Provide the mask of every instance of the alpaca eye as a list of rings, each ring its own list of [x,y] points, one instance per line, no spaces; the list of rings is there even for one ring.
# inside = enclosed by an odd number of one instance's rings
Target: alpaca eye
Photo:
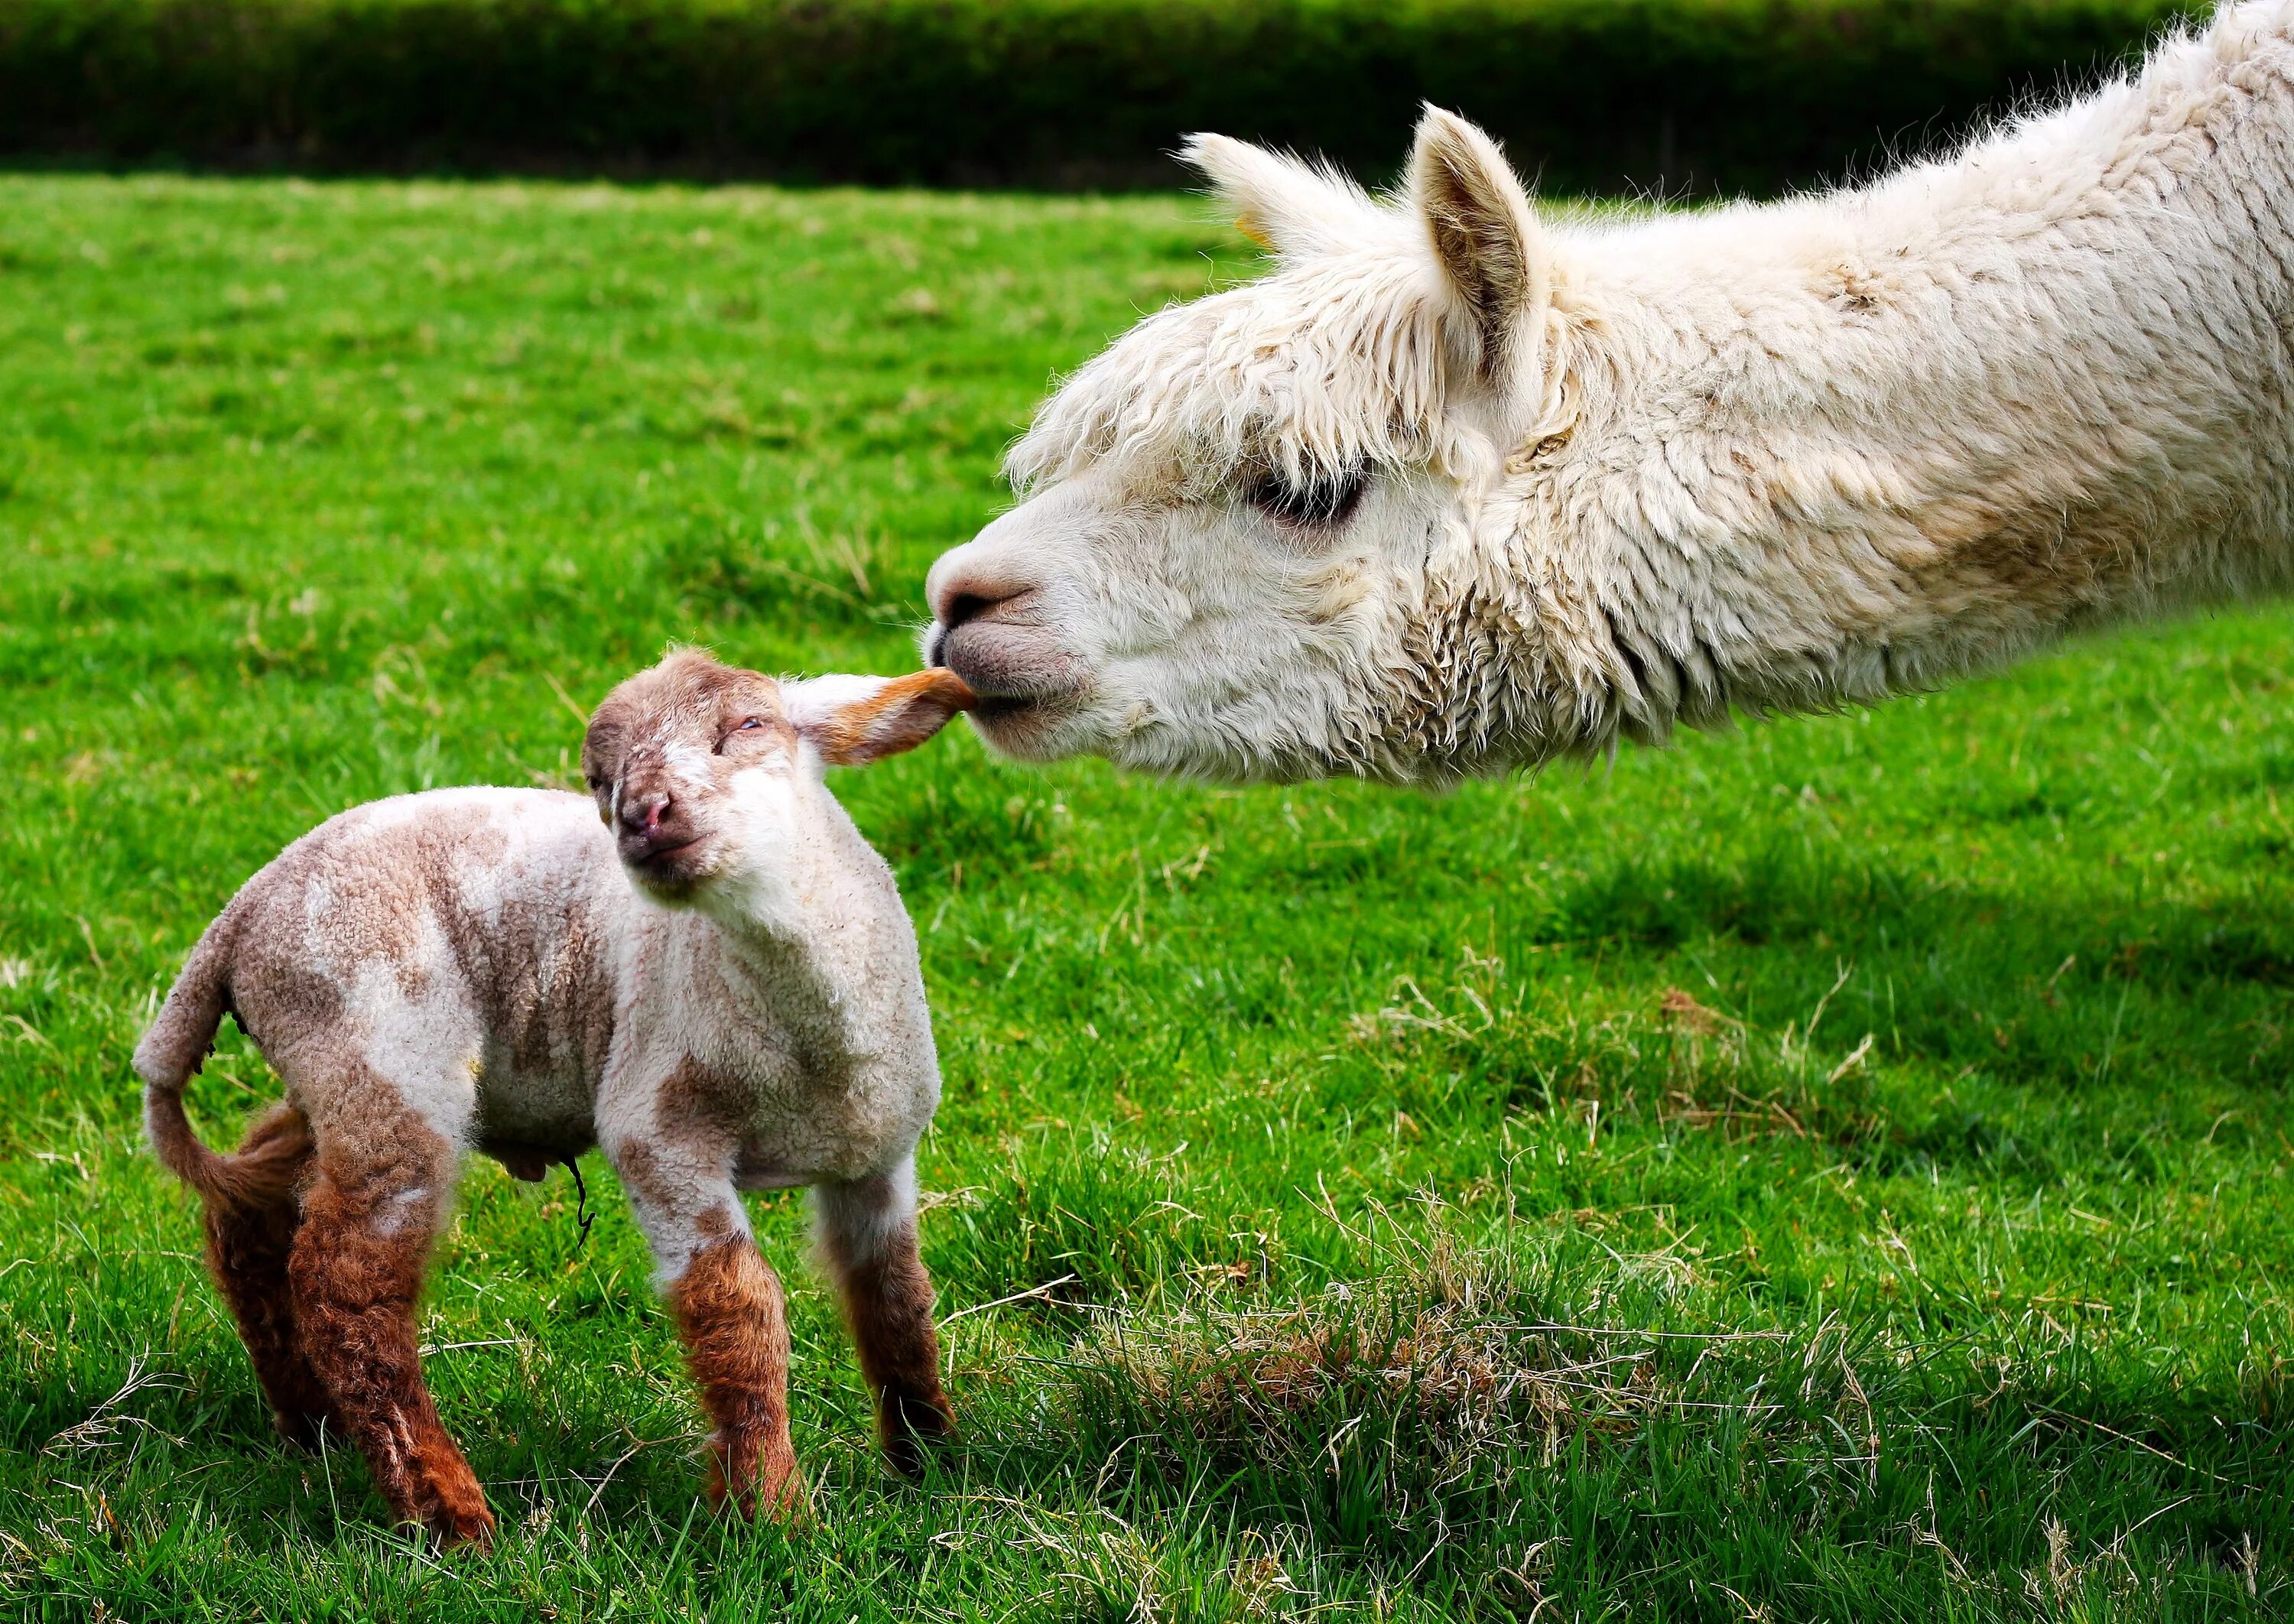
[[[1241,488],[1241,496],[1249,505],[1279,522],[1302,527],[1332,527],[1342,524],[1353,516],[1367,489],[1370,476],[1366,467],[1352,464],[1335,472],[1313,475],[1303,483],[1293,483],[1281,469],[1265,468],[1250,476]]]
[[[744,731],[761,728],[764,726],[762,719],[756,717],[751,717],[744,719],[739,726],[739,730]]]

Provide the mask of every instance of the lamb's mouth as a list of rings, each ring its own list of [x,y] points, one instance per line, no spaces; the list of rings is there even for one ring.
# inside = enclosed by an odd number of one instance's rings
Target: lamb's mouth
[[[623,861],[632,876],[647,889],[657,894],[680,897],[689,892],[705,875],[704,851],[705,837],[697,835],[676,843],[655,846],[638,854],[623,852]]]

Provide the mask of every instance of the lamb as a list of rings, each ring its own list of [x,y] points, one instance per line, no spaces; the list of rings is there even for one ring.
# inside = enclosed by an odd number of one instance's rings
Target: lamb
[[[474,787],[391,798],[342,813],[297,841],[247,883],[203,935],[134,1056],[157,1157],[204,1198],[207,1255],[285,1438],[308,1444],[324,1425],[356,1441],[394,1514],[446,1544],[486,1544],[494,1524],[481,1487],[435,1409],[420,1375],[413,1305],[466,1149],[488,1153],[526,1179],[597,1145],[626,1186],[712,1423],[711,1498],[743,1514],[786,1517],[803,1503],[786,1410],[787,1336],[781,1285],[753,1242],[738,1190],[813,1186],[818,1234],[876,1403],[883,1452],[905,1474],[955,1425],[938,1376],[932,1288],[917,1251],[915,1149],[939,1101],[940,1081],[915,937],[891,873],[824,785],[824,764],[861,764],[922,743],[971,698],[949,672],[781,682],[688,650],[614,688],[590,720],[582,758],[590,793]],[[287,1095],[224,1157],[195,1137],[182,1097],[229,1011],[285,1081]]]

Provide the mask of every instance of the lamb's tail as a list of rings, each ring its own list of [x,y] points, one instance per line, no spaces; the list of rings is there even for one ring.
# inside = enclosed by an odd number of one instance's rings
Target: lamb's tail
[[[183,1108],[183,1090],[209,1054],[224,1013],[232,1007],[228,977],[241,924],[238,909],[229,907],[206,930],[135,1051],[132,1064],[143,1080],[146,1134],[157,1158],[209,1202],[234,1207],[265,1205],[290,1188],[309,1149],[308,1130],[299,1112],[280,1113],[238,1155],[220,1156],[198,1138]]]

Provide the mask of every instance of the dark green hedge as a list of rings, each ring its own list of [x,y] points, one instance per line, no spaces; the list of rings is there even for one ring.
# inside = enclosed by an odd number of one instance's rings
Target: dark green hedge
[[[309,168],[510,168],[948,183],[1099,183],[1175,179],[1161,157],[1183,132],[1205,127],[1325,152],[1371,174],[1391,169],[1423,98],[1483,120],[1553,190],[1770,191],[1950,135],[1983,110],[2084,80],[2135,50],[2180,8],[2175,0],[0,0],[0,151],[132,162],[277,164]]]

